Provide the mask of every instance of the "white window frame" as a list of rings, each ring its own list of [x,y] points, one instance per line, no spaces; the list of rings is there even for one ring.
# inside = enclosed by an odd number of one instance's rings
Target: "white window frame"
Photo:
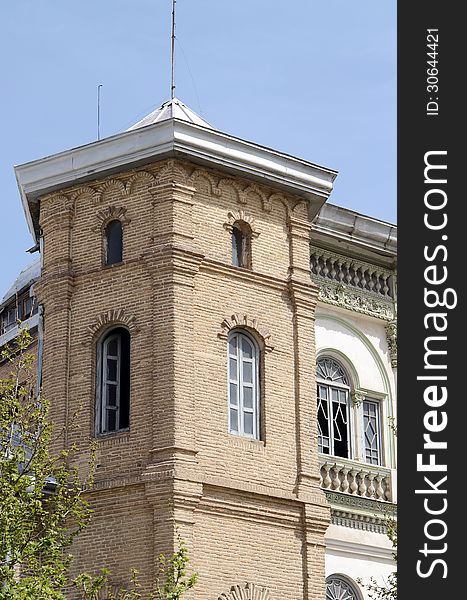
[[[96,366],[97,370],[96,385],[96,431],[97,435],[103,435],[116,433],[128,430],[128,427],[121,427],[120,423],[121,419],[120,407],[121,391],[122,347],[122,331],[111,332],[112,330],[101,338],[97,345],[97,357]],[[107,378],[107,360],[112,360],[116,361],[116,377],[114,381]],[[116,394],[115,405],[109,404],[108,400],[109,394],[109,386],[116,386]],[[109,429],[108,424],[108,415],[110,411],[115,411],[115,429]],[[109,347],[113,340],[117,340],[117,354],[109,354]]]
[[[382,431],[381,420],[382,416],[381,403],[379,400],[366,395],[361,404],[361,428],[362,426],[361,444],[362,458],[364,463],[379,466],[383,466],[383,454]],[[365,407],[365,403],[374,405],[376,409],[376,422],[377,444],[378,457],[377,458],[377,463],[374,463],[367,460],[367,453],[365,434],[365,423],[364,425]]]
[[[346,393],[347,421],[346,427],[347,431],[347,444],[348,454],[347,459],[353,459],[354,453],[354,442],[353,438],[355,434],[354,417],[351,401],[351,382],[347,370],[341,362],[333,357],[333,356],[319,356],[317,360],[330,360],[336,363],[342,370],[348,382],[347,384],[328,380],[319,377],[318,373],[316,374],[317,394],[317,399],[319,399],[319,391],[318,386],[326,387],[328,391],[327,396],[328,415],[329,437],[329,455],[319,450],[324,454],[331,456],[337,456],[337,458],[347,458],[338,456],[334,454],[334,419],[332,419],[332,407],[331,390],[343,391]],[[317,425],[319,428],[318,418],[317,414]]]
[[[258,345],[254,338],[243,331],[239,330],[235,330],[228,335],[227,346],[228,414],[228,431],[232,434],[260,440],[260,369],[259,365],[260,355],[260,350]],[[252,381],[248,382],[244,381],[243,372],[243,367],[244,363],[251,363],[252,367]],[[251,359],[244,357],[241,342],[243,338],[252,346],[252,355]],[[244,388],[252,388],[252,407],[244,407]],[[245,417],[245,413],[252,414],[253,433],[246,433],[244,425]],[[237,430],[232,428],[231,417],[231,411],[237,411]],[[236,361],[236,367],[235,378],[231,371],[231,359]],[[231,354],[231,342],[236,338],[236,354]],[[231,391],[232,385],[236,385],[236,393],[234,399]]]

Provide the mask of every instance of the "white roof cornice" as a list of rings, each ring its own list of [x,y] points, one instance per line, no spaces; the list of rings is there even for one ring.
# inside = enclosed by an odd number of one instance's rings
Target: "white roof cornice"
[[[105,176],[169,157],[185,158],[197,163],[254,179],[287,192],[298,194],[309,201],[311,216],[315,216],[331,192],[338,172],[197,124],[178,119],[171,118],[121,133],[114,136],[15,167],[15,171],[29,227],[33,237],[38,238],[38,202],[40,197],[48,193],[87,181]]]

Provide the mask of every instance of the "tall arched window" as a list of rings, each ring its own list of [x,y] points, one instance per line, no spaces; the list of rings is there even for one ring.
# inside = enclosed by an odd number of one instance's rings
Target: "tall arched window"
[[[126,329],[118,327],[111,330],[98,342],[97,363],[97,433],[108,433],[128,429],[129,425],[130,391],[130,334]]]
[[[259,439],[260,433],[259,399],[260,395],[259,376],[259,348],[255,341],[246,333],[237,330],[230,333],[228,340],[228,357],[229,365],[228,369],[229,397],[229,432],[248,437]]]
[[[122,224],[120,220],[112,220],[107,225],[105,229],[105,264],[108,265],[116,264],[122,262],[123,256],[123,235]]]
[[[317,367],[317,401],[318,423],[318,443],[319,451],[325,454],[346,458],[350,458],[351,449],[350,438],[350,408],[349,404],[350,390],[350,381],[343,367],[334,359],[327,357],[318,358]]]
[[[337,574],[333,574],[326,579],[326,600],[361,600],[362,597],[356,585],[350,578]]]
[[[247,223],[240,221],[236,221],[232,227],[232,265],[251,269],[251,228]]]

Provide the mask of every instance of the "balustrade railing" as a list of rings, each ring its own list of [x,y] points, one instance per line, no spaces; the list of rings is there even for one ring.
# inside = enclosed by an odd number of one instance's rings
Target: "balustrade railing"
[[[390,502],[393,500],[391,490],[391,470],[384,467],[371,465],[333,457],[325,455],[320,455],[321,487],[328,490],[376,500]]]
[[[393,298],[392,273],[380,267],[352,259],[312,246],[310,258],[311,270],[311,274],[337,283],[365,290],[386,298]]]

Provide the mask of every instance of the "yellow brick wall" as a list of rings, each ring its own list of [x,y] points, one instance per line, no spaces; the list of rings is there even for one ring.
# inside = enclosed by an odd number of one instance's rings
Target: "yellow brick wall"
[[[131,566],[139,569],[145,591],[151,589],[159,552],[171,553],[177,544],[176,528],[188,544],[192,564],[201,577],[191,597],[198,599],[216,598],[232,586],[250,582],[270,589],[272,600],[324,599],[324,535],[330,512],[319,486],[316,446],[314,363],[314,311],[317,292],[309,277],[308,249],[310,224],[301,198],[277,194],[273,189],[184,162],[168,160],[79,187],[69,188],[41,199],[41,223],[44,233],[44,272],[35,289],[45,309],[44,392],[51,401],[54,421],[69,425],[66,444],[77,443],[83,450],[78,460],[85,472],[86,449],[95,435],[96,342],[110,326],[122,324],[131,332],[131,398],[130,431],[97,437],[96,487],[90,497],[95,511],[91,527],[76,543],[77,569],[111,568],[116,584],[124,580]],[[244,322],[261,347],[261,441],[253,441],[227,433],[227,334],[239,321]],[[252,244],[252,272],[231,266],[231,238],[227,226],[239,215],[250,223],[255,234]],[[112,215],[123,218],[124,246],[123,264],[103,267],[103,226]]]

